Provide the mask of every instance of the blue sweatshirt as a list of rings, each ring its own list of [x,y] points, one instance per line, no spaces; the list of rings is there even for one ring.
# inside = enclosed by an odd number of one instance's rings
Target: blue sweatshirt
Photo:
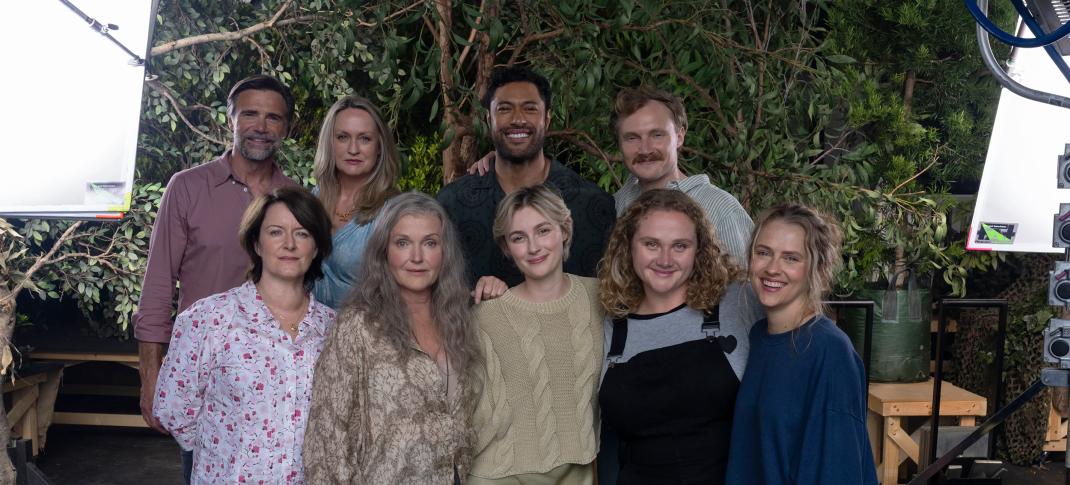
[[[755,323],[750,332],[750,352],[746,371],[737,396],[727,477],[727,485],[854,485],[877,485],[876,470],[866,431],[866,389],[864,368],[848,337],[826,316],[818,316],[794,331],[773,335],[768,334],[768,322],[764,319]]]

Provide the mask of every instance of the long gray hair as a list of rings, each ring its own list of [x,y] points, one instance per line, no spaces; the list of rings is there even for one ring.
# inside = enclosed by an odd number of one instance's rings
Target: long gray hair
[[[401,291],[389,267],[388,258],[389,237],[392,230],[402,217],[409,215],[424,215],[437,217],[442,223],[440,242],[443,255],[437,281],[432,285],[431,314],[451,364],[457,369],[468,370],[476,358],[477,352],[466,275],[466,262],[460,246],[459,235],[442,207],[435,199],[418,192],[407,192],[390,199],[385,205],[366,244],[361,271],[362,281],[350,296],[343,314],[353,310],[361,313],[374,331],[384,338],[406,359],[414,339],[408,308],[401,297]]]

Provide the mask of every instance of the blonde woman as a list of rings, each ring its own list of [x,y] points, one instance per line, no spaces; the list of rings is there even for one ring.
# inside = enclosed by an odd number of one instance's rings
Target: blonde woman
[[[362,97],[351,95],[336,101],[326,113],[321,129],[313,169],[314,176],[317,182],[316,194],[331,215],[333,243],[335,250],[324,262],[322,269],[324,277],[315,284],[315,297],[337,311],[358,279],[365,245],[372,231],[374,220],[386,201],[398,193],[397,186],[400,159],[394,137],[374,104]]]
[[[532,484],[585,485],[593,483],[593,461],[598,449],[597,387],[602,357],[602,322],[604,314],[597,297],[597,280],[564,273],[562,264],[568,257],[573,230],[569,208],[551,188],[541,184],[511,192],[499,203],[493,228],[494,240],[523,276],[523,281],[495,299],[482,302],[475,311],[484,362],[477,369],[474,385],[478,403],[472,423],[477,435],[474,463],[466,483],[470,485]]]
[[[685,192],[655,188],[642,194],[617,221],[599,272],[601,301],[610,317],[605,326],[606,365],[599,395],[603,422],[614,429],[620,441],[619,484],[697,483],[724,484],[735,397],[745,366],[748,350],[746,334],[761,312],[749,288],[739,281],[740,271],[718,241],[702,209]]]
[[[769,211],[760,218],[753,235],[749,261],[749,280],[767,314],[750,332],[751,351],[748,372],[742,382],[736,405],[728,483],[735,485],[814,485],[835,483],[869,485],[878,483],[866,427],[866,389],[864,368],[848,337],[823,312],[823,299],[830,289],[839,264],[842,235],[837,223],[805,206],[787,203]]]

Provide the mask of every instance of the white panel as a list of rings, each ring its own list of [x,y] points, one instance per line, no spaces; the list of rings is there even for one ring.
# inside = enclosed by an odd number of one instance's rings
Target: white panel
[[[57,0],[14,1],[4,6],[6,22],[0,32],[0,57],[4,64],[4,74],[0,82],[0,100],[4,109],[0,120],[0,213],[102,213],[128,210],[132,185],[145,68],[131,65],[131,57]],[[120,28],[109,33],[131,50],[143,56],[150,29],[152,0],[71,0],[84,13],[104,23],[117,24]]]
[[[1057,189],[1057,160],[1070,140],[1070,110],[1028,100],[1004,89],[1001,93],[967,244],[968,249],[1023,252],[1054,253],[1064,250],[1052,248],[1053,218],[1061,202],[1070,202],[1070,189]],[[1010,74],[1020,83],[1030,88],[1070,97],[1070,83],[1061,74],[1042,48],[1015,49]],[[1010,243],[987,242],[981,236],[984,224],[1016,224],[1016,235]]]

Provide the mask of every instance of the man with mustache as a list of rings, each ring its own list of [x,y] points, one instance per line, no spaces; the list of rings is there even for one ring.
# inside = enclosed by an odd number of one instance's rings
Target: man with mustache
[[[564,263],[564,272],[584,276],[594,276],[615,217],[612,198],[598,187],[562,164],[547,157],[543,151],[545,135],[550,121],[551,97],[549,82],[542,76],[526,68],[513,66],[496,70],[492,73],[483,102],[487,110],[495,161],[486,176],[466,175],[444,187],[437,197],[462,235],[462,242],[472,282],[484,276],[495,276],[511,287],[524,280],[515,266],[509,262],[494,241],[492,230],[497,204],[505,195],[521,188],[548,182],[559,190],[571,213],[574,229],[569,258]]]
[[[752,220],[734,196],[712,184],[707,174],[684,175],[678,165],[678,153],[684,143],[687,127],[687,115],[681,99],[664,91],[645,86],[623,89],[617,96],[611,116],[611,125],[620,146],[624,163],[631,175],[620,189],[614,194],[617,215],[621,214],[644,191],[655,188],[668,188],[683,191],[700,205],[713,225],[717,236],[738,264],[746,265],[750,234],[753,227]]]
[[[253,199],[279,187],[298,185],[282,173],[274,158],[293,120],[294,98],[289,88],[274,78],[266,75],[257,75],[239,81],[230,91],[227,101],[228,120],[233,132],[233,147],[215,160],[177,173],[171,178],[163,195],[150,239],[149,255],[138,310],[134,317],[135,337],[139,342],[140,404],[143,418],[150,427],[162,433],[166,433],[152,413],[153,397],[162,361],[172,334],[173,296],[178,282],[178,314],[198,300],[240,285],[244,280],[251,261],[238,242],[237,232],[243,213]],[[184,478],[189,484],[192,462],[192,452],[182,451]]]

